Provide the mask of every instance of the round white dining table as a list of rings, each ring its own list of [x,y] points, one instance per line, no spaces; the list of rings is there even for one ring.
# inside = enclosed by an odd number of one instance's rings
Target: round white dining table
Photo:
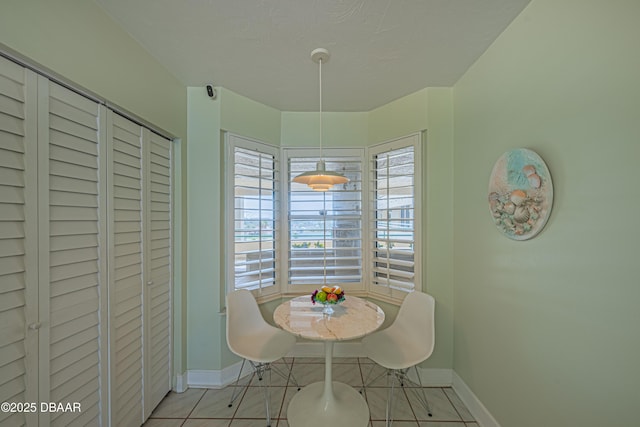
[[[332,380],[332,359],[334,342],[358,339],[378,329],[383,323],[385,316],[381,308],[373,303],[354,296],[346,296],[344,302],[333,306],[334,312],[330,314],[323,313],[323,306],[319,304],[312,304],[310,296],[300,296],[285,302],[276,308],[274,315],[274,322],[283,329],[299,337],[311,340],[323,341],[325,353],[325,378],[323,382],[317,382],[306,386],[292,398],[288,406],[287,417],[290,427],[314,427],[318,426],[343,427],[363,427],[369,424],[369,410],[366,402],[362,395],[352,387],[346,384]]]

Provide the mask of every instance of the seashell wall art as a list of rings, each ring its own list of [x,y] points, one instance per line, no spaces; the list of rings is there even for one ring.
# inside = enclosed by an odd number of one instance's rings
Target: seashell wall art
[[[496,161],[491,174],[488,192],[488,200],[491,215],[496,226],[505,236],[515,240],[527,240],[538,234],[544,227],[550,214],[553,202],[553,187],[550,173],[545,163],[538,154],[528,149],[521,148],[511,150],[505,153]]]

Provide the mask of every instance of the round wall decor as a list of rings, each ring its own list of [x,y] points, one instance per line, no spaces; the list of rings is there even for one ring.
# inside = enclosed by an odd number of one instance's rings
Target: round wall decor
[[[550,173],[545,163],[539,155],[528,149],[521,148],[508,151],[497,160],[492,171],[489,184],[488,197],[490,212],[497,227],[505,236],[515,240],[528,240],[540,232],[546,223],[551,211],[553,200],[553,187]]]

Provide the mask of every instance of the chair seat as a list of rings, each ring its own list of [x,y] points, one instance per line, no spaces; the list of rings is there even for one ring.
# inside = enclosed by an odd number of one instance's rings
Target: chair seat
[[[410,340],[405,339],[404,335],[392,333],[393,331],[384,330],[375,333],[364,338],[362,341],[363,348],[368,357],[378,364],[389,369],[403,369],[408,368],[422,362],[425,358],[417,345]]]
[[[284,357],[295,344],[296,337],[282,330],[272,327],[263,327],[251,332],[236,336],[231,349],[234,353],[244,358],[255,362],[264,363],[269,363]]]

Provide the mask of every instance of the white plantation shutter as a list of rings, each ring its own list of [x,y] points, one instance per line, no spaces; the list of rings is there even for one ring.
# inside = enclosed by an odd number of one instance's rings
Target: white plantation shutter
[[[363,163],[360,151],[348,150],[331,150],[331,155],[323,157],[327,170],[339,172],[351,179],[348,183],[335,186],[327,192],[315,192],[305,185],[291,182],[294,177],[306,171],[315,170],[318,157],[304,156],[299,152],[291,150],[288,160],[289,169],[288,174],[289,189],[288,208],[289,213],[288,220],[289,246],[288,284],[291,286],[304,285],[316,286],[325,282],[331,284],[362,283],[362,169]]]
[[[40,112],[47,111],[49,144],[39,144],[40,210],[40,312],[48,311],[50,327],[41,329],[40,342],[41,367],[43,359],[48,363],[49,374],[46,379],[41,376],[39,401],[64,402],[82,402],[82,412],[59,412],[40,415],[41,420],[50,417],[49,423],[53,426],[100,424],[101,375],[103,359],[101,353],[106,345],[100,323],[105,272],[101,264],[106,249],[104,232],[100,222],[104,215],[104,202],[100,197],[104,171],[100,161],[101,142],[99,137],[100,109],[98,104],[41,77],[38,87],[43,90],[48,83],[49,105],[40,104]],[[48,191],[42,191],[48,180]]]
[[[109,189],[110,199],[110,233],[112,250],[109,256],[110,281],[109,290],[111,350],[111,421],[114,426],[139,426],[143,420],[142,404],[143,386],[143,234],[143,216],[142,127],[119,115],[110,112],[109,138],[110,142],[109,151],[110,175]]]
[[[229,229],[233,260],[231,264],[229,281],[233,284],[231,289],[246,289],[255,290],[260,294],[277,292],[276,282],[277,278],[276,274],[278,229],[276,215],[278,203],[277,190],[279,171],[278,153],[275,148],[234,135],[228,135],[228,156],[230,164],[228,180],[232,183],[232,192],[229,192],[228,209],[233,209],[229,216],[232,225]]]
[[[420,216],[419,187],[420,182],[418,165],[420,157],[419,152],[419,134],[377,146],[371,150],[372,213],[371,218],[372,242],[372,292],[393,296],[397,291],[408,292],[415,288],[418,278],[417,252],[419,235],[417,224]]]
[[[171,232],[171,141],[145,129],[148,162],[145,162],[146,174],[146,198],[147,248],[146,273],[145,305],[148,310],[145,314],[146,324],[145,385],[145,419],[171,389],[171,258],[172,239]]]
[[[37,190],[35,85],[35,74],[12,62],[0,57],[0,402],[22,402],[37,401],[37,380],[38,376],[37,355],[37,331],[27,327],[37,323]],[[29,417],[30,426],[37,418],[37,414],[0,412],[0,426],[23,426]]]

